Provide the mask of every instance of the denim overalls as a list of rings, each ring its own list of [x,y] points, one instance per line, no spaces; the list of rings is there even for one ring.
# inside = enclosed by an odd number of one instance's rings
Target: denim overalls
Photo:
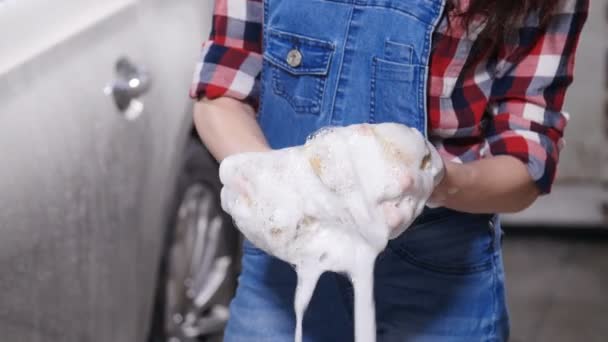
[[[441,17],[444,5],[443,0],[264,0],[264,66],[262,71],[259,122],[271,146],[279,148],[303,144],[309,135],[322,127],[362,123],[399,122],[418,129],[426,135],[426,89],[432,34]],[[432,341],[451,342],[506,341],[508,334],[508,320],[504,295],[504,279],[500,247],[501,230],[497,216],[465,214],[441,208],[425,211],[403,235],[389,242],[388,248],[377,258],[375,273],[375,292],[378,341]],[[268,255],[245,240],[243,250],[242,270],[236,295],[230,306],[231,316],[225,334],[225,342],[292,342],[295,324],[293,303],[296,275],[291,266]],[[340,275],[327,273],[321,277],[304,319],[304,342],[353,342],[353,290],[348,280]]]

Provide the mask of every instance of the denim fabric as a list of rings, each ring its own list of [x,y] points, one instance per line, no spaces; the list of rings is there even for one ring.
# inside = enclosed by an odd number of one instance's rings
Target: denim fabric
[[[376,260],[374,286],[377,323],[378,342],[500,342],[508,340],[509,324],[504,291],[504,274],[500,247],[502,234],[497,216],[465,214],[442,208],[427,210],[403,235],[391,241],[385,251]],[[266,254],[246,240],[243,249],[243,263],[236,296],[230,307],[231,316],[225,334],[225,342],[293,342],[295,324],[293,302],[296,279],[295,271],[291,266]],[[349,281],[341,274],[325,273],[318,284],[304,319],[304,342],[353,342],[353,290]]]
[[[280,148],[302,144],[310,134],[325,126],[361,123],[399,122],[416,128],[426,135],[426,87],[432,33],[441,15],[444,3],[439,0],[264,0],[264,63],[261,78],[261,97],[258,120],[272,148]],[[380,342],[405,341],[425,342],[438,341],[454,342],[505,341],[508,335],[508,318],[505,304],[504,279],[500,249],[501,230],[496,216],[465,214],[441,208],[426,210],[403,235],[391,241],[377,260],[375,272],[375,292],[378,338]],[[297,276],[291,266],[268,255],[245,240],[241,273],[236,295],[230,306],[230,318],[225,334],[225,342],[292,342],[296,319],[292,308]],[[304,319],[304,341],[309,342],[349,342],[353,340],[353,290],[348,280],[339,274],[327,273],[321,277]]]
[[[272,147],[279,148],[302,144],[311,133],[325,126],[339,126],[357,123],[399,122],[418,129],[426,135],[427,130],[426,89],[432,33],[440,18],[443,7],[442,0],[333,0],[311,1],[289,0],[264,0],[264,13],[263,65],[261,77],[261,98],[258,116],[260,124]],[[299,51],[302,57],[300,65],[292,66],[287,61],[288,53],[293,50]]]

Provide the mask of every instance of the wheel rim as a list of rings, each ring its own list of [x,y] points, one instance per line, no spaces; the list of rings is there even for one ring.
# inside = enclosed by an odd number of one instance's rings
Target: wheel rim
[[[227,253],[222,235],[223,217],[217,208],[216,199],[210,187],[199,183],[187,188],[178,210],[175,225],[175,236],[169,250],[168,271],[165,308],[165,328],[169,342],[188,341],[196,341],[201,337],[210,337],[220,335],[228,319],[228,308],[217,301],[230,275],[231,257]]]

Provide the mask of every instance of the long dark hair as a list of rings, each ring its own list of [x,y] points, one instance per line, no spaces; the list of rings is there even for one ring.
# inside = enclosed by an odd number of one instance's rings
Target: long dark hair
[[[484,50],[491,53],[504,43],[509,36],[515,33],[518,27],[529,13],[538,13],[539,25],[541,29],[546,26],[556,6],[560,0],[469,0],[469,6],[462,12],[460,4],[462,0],[448,0],[446,10],[453,16],[457,16],[461,18],[461,22],[465,29],[469,29],[479,18],[485,25],[485,27],[478,37]]]

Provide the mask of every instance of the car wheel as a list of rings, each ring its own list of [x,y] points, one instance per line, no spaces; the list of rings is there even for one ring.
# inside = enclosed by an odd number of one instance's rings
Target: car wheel
[[[163,342],[221,341],[223,330],[228,319],[228,305],[236,287],[238,255],[238,233],[231,224],[229,217],[222,211],[219,202],[219,192],[221,188],[217,173],[217,164],[199,142],[193,139],[186,148],[184,165],[179,178],[173,211],[166,235],[164,252],[161,263],[150,341]]]

